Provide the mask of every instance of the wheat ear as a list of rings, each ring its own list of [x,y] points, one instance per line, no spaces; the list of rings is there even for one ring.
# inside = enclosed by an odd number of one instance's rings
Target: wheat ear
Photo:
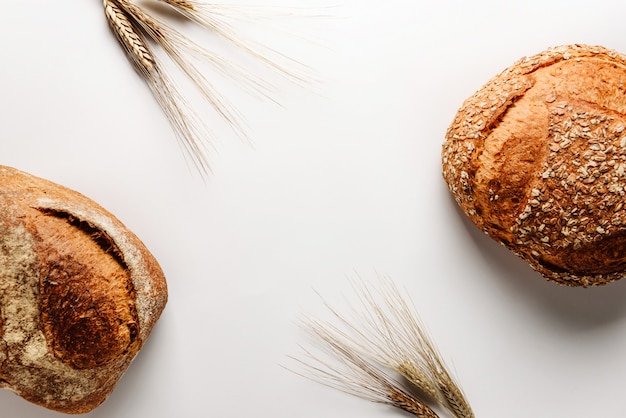
[[[352,281],[358,300],[358,306],[351,309],[348,317],[326,303],[326,305],[339,322],[338,326],[311,320],[306,320],[303,326],[325,346],[330,346],[335,358],[339,358],[341,364],[353,361],[348,358],[355,356],[363,361],[393,370],[410,382],[410,387],[401,386],[403,393],[408,394],[417,402],[441,406],[449,411],[451,415],[457,418],[473,418],[474,415],[460,387],[452,377],[434,344],[426,332],[407,296],[403,297],[395,284],[388,277],[383,277],[378,288],[361,281]],[[339,369],[307,352],[307,359],[318,365],[310,368],[319,379],[321,371],[333,371],[335,376],[340,373]],[[361,386],[375,383],[362,373],[358,378],[334,379],[348,386],[352,382],[360,382]],[[423,395],[423,399],[415,395],[415,389]],[[341,389],[341,385],[335,385],[336,388]],[[300,363],[307,364],[306,360]]]
[[[245,90],[275,101],[270,94],[273,86],[245,69],[227,60],[184,35],[166,22],[132,0],[103,0],[105,15],[113,31],[140,75],[144,78],[182,143],[185,153],[203,174],[209,173],[208,150],[211,146],[212,132],[191,108],[147,42],[151,41],[171,59],[193,84],[201,95],[238,136],[247,138],[245,119],[220,93],[218,88],[197,66],[196,61],[207,63],[222,76]],[[258,50],[238,38],[233,28],[223,20],[227,17],[219,5],[208,5],[196,0],[161,0],[185,17],[227,40],[256,59],[268,65],[281,74],[295,81],[304,81],[304,77],[299,76],[264,55],[272,50]]]
[[[145,33],[136,19],[128,10],[128,3],[115,0],[103,0],[103,4],[106,18],[113,32],[123,47],[129,59],[139,73],[146,82],[181,141],[185,154],[190,157],[193,163],[203,174],[207,174],[209,169],[206,149],[207,143],[201,139],[210,137],[208,129],[199,120],[182,96],[151,50],[147,42]],[[155,33],[159,31],[159,27],[153,27]]]
[[[351,395],[373,402],[387,405],[401,409],[420,418],[438,418],[437,414],[423,401],[412,394],[406,386],[388,373],[381,365],[361,354],[359,350],[352,345],[352,340],[340,330],[331,325],[311,320],[306,323],[307,330],[317,339],[322,342],[329,360],[325,360],[322,356],[303,349],[306,360],[294,359],[305,368],[303,372],[296,372],[305,377],[310,378],[330,387]]]
[[[474,418],[474,415],[458,383],[454,380],[432,340],[426,331],[408,297],[403,297],[399,290],[393,281],[387,277],[382,277],[381,281],[380,294],[383,301],[379,304],[364,285],[361,294],[365,305],[378,311],[378,322],[371,322],[369,328],[373,331],[377,329],[385,329],[396,336],[393,340],[384,340],[378,337],[379,352],[383,352],[382,345],[386,342],[394,348],[387,350],[388,355],[380,360],[393,367],[419,387],[419,383],[412,380],[411,375],[403,370],[407,365],[411,366],[415,365],[428,371],[425,375],[432,378],[432,383],[438,390],[440,395],[435,397],[457,418]]]

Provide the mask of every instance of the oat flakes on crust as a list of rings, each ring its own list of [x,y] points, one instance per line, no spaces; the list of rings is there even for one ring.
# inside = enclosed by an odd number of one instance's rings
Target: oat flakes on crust
[[[552,48],[534,56],[522,59],[495,77],[463,103],[447,132],[442,152],[443,175],[456,201],[475,225],[525,260],[546,278],[565,285],[584,286],[604,284],[621,278],[626,271],[626,210],[624,206],[626,179],[626,56],[600,46],[569,45]]]

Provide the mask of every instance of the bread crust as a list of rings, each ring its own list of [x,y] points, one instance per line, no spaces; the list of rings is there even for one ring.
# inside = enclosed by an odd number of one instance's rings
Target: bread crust
[[[626,270],[626,211],[624,207],[626,179],[626,56],[600,46],[568,45],[549,49],[534,56],[522,59],[495,77],[463,103],[447,132],[442,152],[443,176],[454,198],[473,223],[491,237],[513,251],[549,280],[572,286],[600,285],[622,278]]]
[[[140,240],[110,213],[83,195],[61,186],[8,167],[0,166],[0,387],[8,388],[27,400],[53,410],[74,414],[89,412],[106,399],[146,340],[167,302],[167,287],[164,275],[156,261]]]

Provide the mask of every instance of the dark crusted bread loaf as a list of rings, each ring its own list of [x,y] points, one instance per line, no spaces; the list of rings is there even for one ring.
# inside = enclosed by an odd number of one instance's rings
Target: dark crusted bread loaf
[[[457,202],[470,219],[484,232],[516,253],[547,278],[562,284],[585,286],[603,284],[621,278],[626,273],[626,195],[626,56],[598,46],[571,45],[553,48],[532,57],[522,59],[491,80],[462,105],[447,133],[442,155],[444,177]]]
[[[47,408],[67,413],[82,413],[90,411],[105,400],[145,341],[166,304],[167,290],[164,276],[156,261],[137,237],[125,228],[115,217],[81,194],[50,182],[7,167],[0,166],[0,387],[8,388],[27,400]]]

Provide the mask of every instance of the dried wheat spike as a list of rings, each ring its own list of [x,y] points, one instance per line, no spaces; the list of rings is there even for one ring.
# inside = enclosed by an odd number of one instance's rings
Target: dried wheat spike
[[[399,399],[395,394],[396,389],[407,402],[422,406],[429,406],[427,414],[434,413],[430,407],[437,405],[444,408],[455,418],[475,418],[472,410],[464,394],[447,369],[442,358],[411,305],[389,278],[383,277],[378,288],[361,281],[352,281],[361,309],[352,308],[348,317],[326,303],[339,325],[307,319],[304,323],[305,329],[332,354],[332,359],[328,361],[306,350],[306,360],[299,360],[311,373],[307,375],[325,384],[372,401],[380,402],[372,393],[386,399]],[[394,371],[407,380],[385,380],[385,384],[381,384],[380,374],[370,373],[371,369],[379,371],[385,368]],[[402,406],[404,402],[383,402],[422,416]],[[363,394],[363,388],[371,389]]]
[[[208,173],[209,167],[206,150],[207,144],[205,139],[210,137],[209,132],[186,102],[156,58],[147,42],[146,35],[140,23],[132,13],[134,6],[128,2],[115,0],[103,0],[105,15],[109,24],[133,65],[148,85],[181,141],[183,148],[191,159],[196,168],[204,175]],[[161,29],[153,22],[148,22],[152,24],[152,36],[160,36]]]
[[[379,330],[378,336],[372,339],[378,346],[379,359],[401,373],[409,380],[421,388],[420,382],[413,380],[410,374],[404,373],[401,369],[402,365],[411,364],[427,371],[422,377],[430,377],[432,385],[436,387],[439,393],[435,398],[457,418],[474,418],[474,415],[460,387],[452,377],[436,347],[416,313],[414,308],[409,303],[407,297],[403,297],[396,285],[387,277],[381,279],[382,283],[380,289],[381,303],[376,300],[366,286],[362,286],[360,292],[364,306],[378,312],[376,319],[367,319],[369,328],[372,334]],[[385,333],[394,335],[394,339],[384,339]]]
[[[307,330],[317,339],[323,343],[324,351],[326,355],[314,353],[303,349],[306,360],[295,359],[300,365],[304,367],[304,371],[296,373],[348,394],[373,402],[399,408],[420,418],[438,418],[437,414],[422,400],[415,396],[404,383],[390,375],[383,366],[364,355],[353,344],[349,337],[340,330],[332,325],[311,320],[306,323]]]
[[[218,89],[196,64],[199,60],[212,66],[217,72],[243,89],[273,100],[271,96],[271,85],[243,68],[232,63],[184,35],[143,6],[131,0],[103,0],[105,15],[113,31],[139,74],[143,77],[180,139],[187,156],[203,175],[209,173],[208,150],[211,145],[212,132],[192,109],[176,86],[147,41],[150,40],[168,56],[188,78],[219,116],[241,137],[247,138],[243,116],[220,94]],[[208,5],[196,0],[161,0],[189,20],[216,34],[261,62],[271,67],[279,73],[295,81],[304,81],[305,77],[289,70],[268,57],[271,50],[258,49],[237,37],[236,32],[228,22],[230,15],[221,5]]]
[[[104,0],[103,5],[107,19],[111,27],[118,39],[129,55],[134,65],[141,71],[149,72],[153,70],[155,63],[143,36],[137,30],[133,23],[125,12],[112,0]]]

